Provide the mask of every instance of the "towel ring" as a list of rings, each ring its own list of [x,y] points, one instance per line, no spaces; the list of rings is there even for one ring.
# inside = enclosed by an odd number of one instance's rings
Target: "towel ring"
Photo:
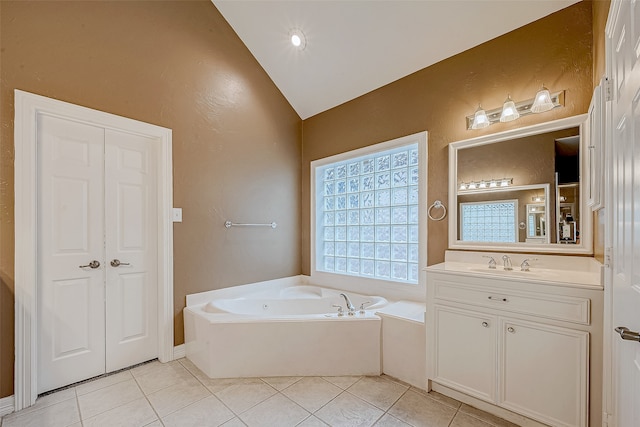
[[[428,209],[427,214],[428,212],[428,216],[431,220],[438,221],[443,220],[446,216],[447,212],[446,208],[442,203],[440,200],[436,200]],[[432,209],[434,209],[435,208],[440,208],[444,211],[440,217],[433,217],[431,213]]]

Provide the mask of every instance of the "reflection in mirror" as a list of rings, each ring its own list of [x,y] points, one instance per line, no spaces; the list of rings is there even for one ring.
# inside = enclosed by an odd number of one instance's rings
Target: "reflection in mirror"
[[[545,207],[545,204],[535,203],[537,204],[527,204],[526,228],[527,229],[525,242],[548,243],[547,234]]]
[[[477,249],[503,247],[511,250],[585,253],[591,253],[591,215],[580,215],[584,210],[581,184],[582,160],[586,138],[580,132],[586,116],[580,116],[450,144],[450,225],[450,247]]]
[[[529,237],[525,220],[532,201],[537,200],[546,200],[549,192],[549,184],[520,186],[488,188],[484,190],[458,190],[459,218],[459,240],[466,242],[491,242],[512,243],[532,241]],[[548,214],[546,206],[542,202],[538,214],[544,223]],[[540,238],[533,240],[539,243],[549,243],[543,234],[539,236],[533,235]]]

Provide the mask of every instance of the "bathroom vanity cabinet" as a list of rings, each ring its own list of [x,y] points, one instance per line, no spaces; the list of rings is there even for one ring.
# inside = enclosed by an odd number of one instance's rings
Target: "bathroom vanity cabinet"
[[[497,270],[481,274],[437,266],[427,269],[427,360],[428,379],[434,389],[441,386],[539,422],[553,426],[589,426],[589,409],[590,389],[594,391],[591,411],[596,410],[591,423],[599,416],[599,388],[601,373],[599,368],[591,370],[590,366],[601,367],[601,321],[593,322],[592,312],[601,313],[602,289],[597,283],[560,283],[543,280],[533,274],[529,277],[519,271],[508,272]]]

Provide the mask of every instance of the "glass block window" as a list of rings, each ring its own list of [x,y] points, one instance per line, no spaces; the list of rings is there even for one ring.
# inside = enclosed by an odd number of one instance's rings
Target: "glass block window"
[[[315,200],[316,222],[316,270],[320,271],[411,283],[418,283],[418,186],[419,180],[418,143],[320,166],[315,169],[316,196]]]
[[[518,200],[501,200],[499,201],[486,202],[460,203],[460,233],[462,241],[483,242],[499,242],[510,243],[517,242],[517,218]]]

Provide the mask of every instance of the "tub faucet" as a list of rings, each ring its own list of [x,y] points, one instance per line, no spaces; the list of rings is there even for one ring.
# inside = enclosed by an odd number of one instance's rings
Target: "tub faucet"
[[[503,255],[502,259],[504,264],[504,270],[510,271],[513,270],[512,263],[510,257],[507,255]]]
[[[345,300],[346,306],[348,311],[348,315],[351,316],[355,315],[356,308],[355,310],[355,308],[351,302],[349,298],[346,294],[342,293],[339,295],[342,296]]]
[[[486,256],[486,255],[482,257],[485,258],[489,258],[488,267],[490,269],[495,269],[496,267],[496,263],[495,259],[491,256]]]
[[[521,271],[530,271],[530,262],[533,261],[537,261],[537,258],[526,258],[521,264]]]

